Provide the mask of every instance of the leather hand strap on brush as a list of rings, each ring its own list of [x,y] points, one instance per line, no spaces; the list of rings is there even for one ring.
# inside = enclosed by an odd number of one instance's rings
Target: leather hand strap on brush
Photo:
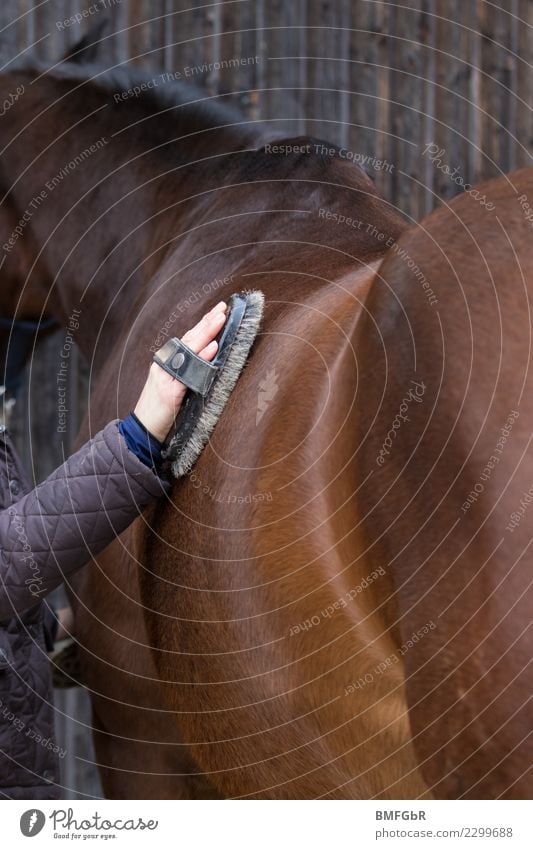
[[[260,327],[264,304],[264,296],[259,290],[232,295],[228,304],[228,316],[218,341],[218,351],[213,361],[207,362],[196,355],[185,343],[175,337],[167,341],[153,356],[153,360],[176,379],[189,388],[176,422],[176,429],[162,455],[172,460],[172,470],[175,477],[180,477],[191,469],[208,441],[242,371]]]
[[[203,396],[207,395],[217,374],[219,369],[193,352],[181,339],[174,337],[154,354],[153,360],[176,379],[193,391]]]

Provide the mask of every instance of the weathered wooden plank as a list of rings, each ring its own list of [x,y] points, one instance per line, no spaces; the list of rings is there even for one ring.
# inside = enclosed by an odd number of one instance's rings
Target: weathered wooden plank
[[[112,37],[106,43],[106,56],[108,56],[107,64],[112,65],[125,63],[129,56],[129,14],[127,0],[111,0],[111,4],[106,8],[105,13],[106,17],[109,22],[109,26],[107,34],[111,33]]]
[[[482,36],[479,27],[477,4],[472,2],[465,10],[464,22],[468,29],[468,52],[465,58],[468,63],[468,83],[467,96],[469,101],[466,125],[463,129],[468,145],[465,169],[465,176],[467,184],[474,184],[480,181],[483,170],[482,133],[482,113],[481,96],[482,78],[481,55]]]
[[[162,68],[167,71],[173,70],[172,66],[173,60],[173,54],[172,37],[173,33],[172,18],[174,11],[174,5],[173,0],[160,0],[159,7],[160,12],[163,17],[162,36],[161,44],[162,54]]]
[[[516,64],[517,122],[516,167],[530,167],[533,163],[533,114],[532,103],[533,81],[533,4],[528,0],[513,0],[513,13],[516,14],[514,42],[516,46],[517,59]]]
[[[389,55],[392,48],[390,32],[391,7],[389,3],[378,2],[372,3],[358,2],[351,5],[349,49],[349,84],[348,111],[349,123],[346,146],[354,156],[376,156],[377,160],[391,162],[391,111],[390,94],[391,76]],[[392,194],[392,174],[387,169],[375,172],[376,184],[389,200]]]
[[[297,110],[299,115],[298,124],[298,132],[301,133],[308,130],[307,119],[305,111],[305,93],[308,83],[307,35],[308,16],[307,13],[307,4],[306,0],[298,0],[298,18],[295,24],[299,24],[297,40],[299,58],[297,62],[297,80],[298,87]]]
[[[275,121],[276,130],[284,131],[289,135],[294,134],[294,125],[287,113],[292,110],[286,108],[286,103],[294,99],[294,93],[290,90],[284,92],[285,82],[285,67],[289,60],[284,57],[295,54],[295,32],[291,27],[287,27],[286,17],[286,5],[283,0],[269,0],[265,4],[261,3],[261,42],[262,80],[263,86],[260,95],[262,117]]]
[[[321,0],[308,5],[307,18],[307,44],[306,48],[307,66],[307,88],[304,99],[308,132],[318,138],[335,142],[339,141],[341,135],[338,122],[340,117],[339,72],[339,53],[338,46],[340,38],[339,21],[336,2],[332,0]]]
[[[186,82],[202,85],[211,85],[210,92],[215,93],[209,75],[208,66],[213,60],[213,52],[216,48],[217,31],[220,15],[216,5],[207,5],[196,0],[180,0],[174,3],[165,3],[166,14],[164,35],[165,43],[165,69]]]
[[[142,67],[149,68],[159,72],[164,66],[164,50],[162,49],[164,32],[166,22],[164,10],[149,0],[128,0],[128,51],[131,62]]]
[[[392,26],[395,37],[391,45],[391,61],[393,69],[391,80],[392,119],[391,124],[392,135],[391,140],[392,160],[394,167],[392,174],[393,202],[415,222],[421,217],[426,207],[425,190],[420,178],[423,171],[421,158],[427,136],[426,127],[426,94],[428,21],[427,4],[418,0],[402,0],[401,8],[395,6],[392,11]]]
[[[240,64],[235,64],[242,59],[238,32],[240,28],[241,3],[229,2],[223,4],[220,8],[220,29],[217,41],[218,54],[216,60],[220,66],[216,71],[216,87],[218,95],[229,95],[238,90],[240,81]],[[223,101],[230,101],[230,97],[225,97]]]
[[[264,16],[265,14],[265,0],[256,0],[254,6],[255,18],[254,22],[255,26],[255,51],[258,58],[256,90],[251,107],[256,117],[264,121],[267,117],[265,107],[264,91],[267,84],[267,54],[264,28],[265,24]]]
[[[258,0],[257,7],[257,24],[258,28],[257,53],[260,57],[257,73],[258,85],[261,90],[260,99],[260,112],[262,117],[272,121],[276,130],[289,136],[294,136],[311,130],[307,121],[306,105],[308,78],[307,37],[308,5],[305,0],[296,0],[291,5],[280,2],[268,3]]]
[[[328,86],[329,78],[327,74],[311,74],[313,48],[320,56],[320,39],[317,34],[314,5],[301,0],[290,5],[277,1],[269,4],[258,3],[258,26],[261,31],[258,52],[261,56],[258,78],[263,89],[261,97],[261,115],[275,123],[276,129],[289,135],[297,135],[305,132],[316,135],[324,132],[324,126],[327,122],[327,136],[337,121],[330,116],[336,114],[328,104],[331,100],[325,90]],[[322,122],[318,111],[331,118]],[[327,61],[322,56],[319,61]]]
[[[21,14],[19,4],[14,0],[8,0],[0,5],[0,69],[16,56],[18,51],[20,42],[18,34],[19,26],[16,19]]]
[[[36,55],[35,50],[35,46],[38,39],[46,39],[48,36],[46,32],[36,35],[34,13],[34,5],[33,0],[20,0],[16,5],[16,11],[9,13],[10,17],[14,22],[13,26],[16,32],[18,41],[17,48],[17,56],[19,59],[26,58]]]
[[[437,200],[434,193],[435,177],[433,165],[427,156],[423,156],[423,150],[428,142],[434,137],[435,130],[436,78],[436,37],[437,27],[436,10],[437,0],[427,0],[425,12],[426,41],[427,46],[426,55],[426,80],[424,98],[424,133],[419,151],[421,162],[419,177],[424,186],[422,202],[423,207],[421,211],[424,215],[428,213],[436,206]]]
[[[175,64],[190,82],[205,85],[211,94],[217,93],[218,74],[202,69],[219,59],[220,45],[221,10],[219,4],[202,8],[201,3],[197,8],[190,9],[194,4],[184,1],[178,7],[178,13],[174,15],[174,36],[178,45],[175,49]]]
[[[244,113],[252,120],[256,120],[259,116],[257,91],[259,75],[257,44],[256,17],[254,3],[248,2],[239,3],[238,27],[240,31],[236,37],[236,47],[238,54],[245,59],[253,58],[254,62],[248,62],[240,67],[239,72],[234,81],[235,100]]]
[[[60,0],[53,4],[34,4],[33,19],[36,32],[41,36],[46,34],[46,38],[38,42],[33,51],[37,58],[48,61],[58,61],[62,54],[65,41],[65,31],[59,28],[66,16],[67,4],[64,0]]]
[[[483,36],[481,53],[482,71],[481,103],[482,107],[482,137],[484,157],[482,178],[487,178],[511,170],[511,150],[514,146],[513,135],[516,128],[516,120],[512,120],[515,114],[514,96],[511,91],[512,70],[516,61],[509,51],[510,39],[510,15],[506,9],[481,0],[478,4],[479,25]]]
[[[471,71],[468,61],[469,36],[467,10],[468,5],[457,0],[439,1],[437,5],[436,44],[435,58],[436,78],[434,136],[425,143],[435,146],[422,153],[432,163],[435,190],[440,198],[450,198],[463,190],[458,182],[461,177],[466,182],[469,147],[466,132],[471,107],[469,103]],[[456,179],[451,179],[446,172],[446,168],[456,172]]]
[[[508,32],[507,47],[509,51],[509,88],[510,92],[509,103],[509,159],[508,166],[510,171],[515,170],[517,166],[518,152],[517,134],[518,128],[518,117],[519,105],[517,88],[518,74],[518,65],[519,61],[518,54],[518,22],[517,18],[518,4],[518,0],[509,0],[508,19]]]
[[[387,36],[383,36],[382,17],[385,8],[384,4],[356,3],[352,4],[349,24],[351,28],[348,48],[350,61],[349,84],[351,94],[349,98],[349,119],[352,125],[348,132],[347,146],[359,153],[370,153],[376,150],[376,135],[380,130],[377,125],[378,110],[380,106],[378,90],[382,73],[388,74],[387,68],[380,67],[384,57],[382,48]]]
[[[337,75],[339,91],[339,112],[338,143],[343,147],[348,147],[349,137],[349,111],[350,95],[349,91],[350,83],[350,39],[351,35],[350,28],[352,3],[348,0],[338,0],[338,23],[339,27],[337,48],[339,61],[337,71]]]

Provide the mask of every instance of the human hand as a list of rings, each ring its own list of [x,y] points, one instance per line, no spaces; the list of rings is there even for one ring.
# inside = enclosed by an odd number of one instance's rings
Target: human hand
[[[148,377],[134,411],[135,415],[154,437],[164,443],[182,404],[187,388],[184,384],[174,378],[156,363],[152,362],[149,371]],[[215,339],[225,323],[227,307],[226,302],[220,302],[209,312],[188,332],[182,338],[186,345],[202,358],[209,361],[215,357],[218,347]]]

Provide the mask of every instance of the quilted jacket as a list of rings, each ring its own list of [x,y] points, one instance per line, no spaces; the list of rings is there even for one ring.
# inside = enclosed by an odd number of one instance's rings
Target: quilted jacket
[[[158,475],[129,450],[114,419],[33,490],[17,454],[9,431],[0,426],[0,798],[25,799],[52,799],[61,797],[62,791],[59,781],[59,758],[63,755],[54,737],[54,716],[49,665],[47,658],[44,625],[45,597],[67,577],[86,563],[125,529],[154,498],[168,493],[171,485],[164,472]]]

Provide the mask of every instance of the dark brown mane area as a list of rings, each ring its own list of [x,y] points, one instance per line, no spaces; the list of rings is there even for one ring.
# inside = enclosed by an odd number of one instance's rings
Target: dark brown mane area
[[[131,65],[118,65],[107,69],[100,64],[78,64],[68,61],[52,65],[32,62],[21,66],[16,70],[30,75],[36,80],[40,78],[71,81],[81,86],[86,85],[97,86],[114,95],[128,92],[136,87],[142,88],[138,95],[131,94],[129,98],[132,102],[142,102],[147,110],[157,112],[175,107],[182,107],[191,104],[195,112],[202,117],[206,124],[216,125],[221,123],[242,120],[242,112],[228,103],[222,103],[207,94],[205,90],[190,82],[170,79],[172,72],[152,71],[135,67]]]
[[[205,146],[204,132],[214,134],[206,143],[215,148],[214,153],[246,149],[268,154],[258,157],[254,165],[250,165],[250,179],[259,178],[275,171],[280,179],[300,171],[302,179],[313,176],[375,194],[374,184],[361,167],[340,157],[340,148],[332,143],[312,136],[285,137],[268,126],[251,122],[231,103],[220,101],[221,95],[212,97],[193,83],[176,80],[168,81],[166,71],[155,72],[122,65],[107,69],[98,64],[82,64],[67,61],[54,65],[32,62],[10,72],[29,79],[32,90],[43,103],[50,104],[52,116],[58,110],[68,117],[81,113],[87,114],[101,105],[107,107],[96,115],[91,126],[114,133],[127,132],[128,146],[141,139],[145,149],[149,142],[167,152],[165,145],[191,137],[187,148],[198,149]],[[269,146],[306,150],[281,155],[267,153]]]

